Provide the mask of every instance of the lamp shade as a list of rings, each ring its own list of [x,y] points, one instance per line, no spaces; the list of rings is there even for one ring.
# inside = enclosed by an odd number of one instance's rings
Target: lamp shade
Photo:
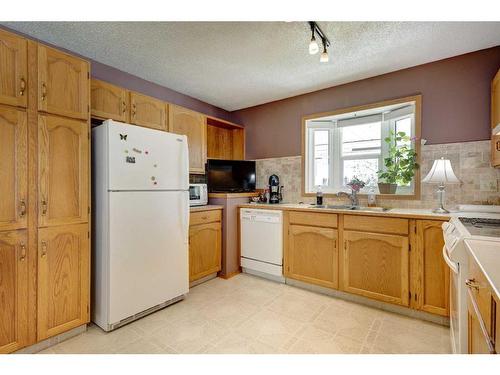
[[[452,168],[450,160],[442,158],[441,159],[435,160],[431,169],[422,181],[424,183],[454,184],[460,183],[461,182],[455,174]]]

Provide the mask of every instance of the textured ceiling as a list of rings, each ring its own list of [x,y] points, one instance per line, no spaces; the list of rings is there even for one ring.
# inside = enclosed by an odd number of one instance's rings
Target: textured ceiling
[[[319,63],[319,55],[308,55],[309,28],[306,22],[13,22],[5,22],[6,26],[47,42],[63,47],[98,61],[230,111],[268,102],[445,58],[498,45],[500,44],[500,22],[318,22],[332,43],[329,63]]]

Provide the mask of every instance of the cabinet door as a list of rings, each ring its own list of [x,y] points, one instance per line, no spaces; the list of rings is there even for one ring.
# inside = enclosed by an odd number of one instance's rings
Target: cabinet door
[[[408,238],[404,236],[350,231],[344,231],[343,276],[343,287],[346,292],[352,293],[379,300],[405,306],[409,306],[409,279]]]
[[[202,114],[174,105],[170,105],[169,116],[169,131],[178,134],[186,135],[188,139],[190,173],[199,174],[205,174],[205,167],[207,151],[207,127],[205,118]]]
[[[39,200],[39,226],[45,226],[75,223],[88,221],[89,201],[89,126],[87,122],[40,114],[39,119]]]
[[[78,225],[44,228],[39,230],[38,243],[38,304],[37,308],[38,340],[42,340],[89,322],[89,255],[88,224],[76,224]]]
[[[110,119],[123,122],[129,122],[129,98],[128,91],[120,87],[99,80],[91,79],[91,109],[92,117],[103,119],[103,120]]]
[[[417,290],[412,291],[413,300],[412,305],[419,309],[435,314],[449,316],[449,270],[442,256],[442,251],[444,244],[442,228],[442,221],[417,220],[416,225],[417,226],[416,241],[417,246],[412,256],[417,256],[416,285]]]
[[[168,128],[167,123],[167,109],[168,105],[166,103],[154,98],[134,92],[130,92],[130,103],[131,107],[130,114],[130,120],[132,124],[134,124],[158,130],[167,131]]]
[[[14,106],[27,107],[27,40],[23,38],[0,29],[0,103],[6,104]]]
[[[89,70],[89,66],[88,62],[60,51],[38,44],[38,109],[41,111],[79,119],[88,119],[89,113],[89,91],[90,87]]]
[[[288,242],[285,260],[285,275],[288,277],[330,288],[338,289],[338,263],[337,230],[331,228],[327,228],[298,225],[289,225],[288,236]]]
[[[491,142],[491,159],[492,167],[500,167],[500,135],[492,135]]]
[[[468,293],[467,299],[468,307],[468,354],[493,354],[495,350],[494,346],[486,327],[485,317],[480,314],[479,308],[473,294]]]
[[[27,344],[28,330],[27,318],[28,312],[28,269],[26,256],[27,252],[26,246],[27,240],[25,231],[12,231],[8,232],[0,232],[0,353],[7,353],[15,351],[21,348]]]
[[[214,223],[203,224],[191,226],[189,230],[189,280],[193,281],[221,270],[221,222],[216,222]]]
[[[7,230],[23,228],[27,226],[26,212],[27,208],[27,116],[25,112],[11,108],[4,107],[0,107],[0,230]]]
[[[491,86],[491,125],[492,129],[499,125],[500,125],[500,70],[499,70],[493,80]]]

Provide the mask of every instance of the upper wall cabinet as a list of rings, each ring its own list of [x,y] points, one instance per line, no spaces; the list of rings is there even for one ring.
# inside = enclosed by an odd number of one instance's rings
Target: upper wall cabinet
[[[26,107],[27,103],[27,40],[23,38],[2,30],[0,30],[0,103],[15,106]]]
[[[0,230],[7,230],[25,228],[27,224],[26,216],[27,210],[27,115],[25,111],[6,107],[0,107]]]
[[[110,119],[123,122],[129,122],[130,107],[129,104],[130,99],[127,90],[100,80],[92,79],[91,82],[91,113],[93,117],[105,120]]]
[[[39,151],[39,227],[87,222],[89,207],[88,197],[89,187],[89,127],[88,122],[47,115],[40,115],[38,127]]]
[[[176,105],[170,105],[169,118],[169,131],[178,134],[186,135],[188,139],[190,173],[205,174],[207,129],[204,116],[201,114]]]
[[[491,89],[491,125],[492,129],[498,126],[500,127],[500,69],[494,78],[492,82]],[[500,133],[500,128],[496,130]]]
[[[88,119],[89,113],[89,66],[88,62],[62,52],[42,45],[38,45],[38,110],[41,111],[68,117],[82,119]]]
[[[160,100],[134,92],[130,92],[130,123],[158,130],[167,131],[167,116],[168,104]]]
[[[492,129],[491,148],[491,161],[493,167],[500,167],[500,69],[492,82],[491,97],[491,125]]]
[[[210,159],[219,159],[242,160],[245,158],[245,149],[244,128],[239,125],[222,120],[210,117],[207,117],[207,157]]]

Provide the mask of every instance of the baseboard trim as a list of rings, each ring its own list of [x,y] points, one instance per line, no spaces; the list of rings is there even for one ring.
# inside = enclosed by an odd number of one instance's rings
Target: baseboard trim
[[[373,300],[366,297],[356,295],[337,290],[332,289],[307,283],[293,279],[286,278],[285,283],[292,286],[335,297],[345,300],[380,309],[386,311],[396,313],[410,317],[419,319],[431,322],[445,326],[449,326],[449,318],[417,310],[380,301]]]
[[[189,287],[190,288],[206,282],[217,277],[217,272],[213,272],[215,273],[210,274],[199,279],[194,281],[190,282]]]
[[[59,343],[79,335],[87,331],[87,324],[74,328],[70,330],[36,343],[30,346],[20,349],[12,354],[34,354],[51,347]]]

